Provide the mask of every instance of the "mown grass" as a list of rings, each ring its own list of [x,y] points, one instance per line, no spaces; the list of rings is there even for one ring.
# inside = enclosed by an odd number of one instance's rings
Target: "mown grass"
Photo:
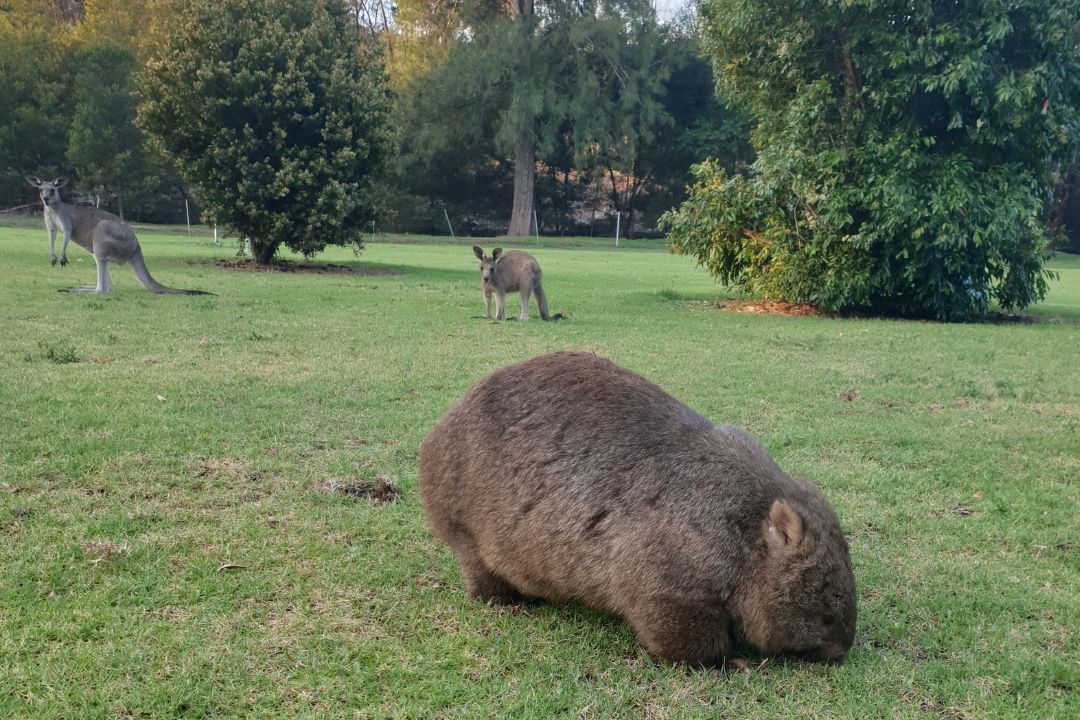
[[[1036,324],[954,325],[889,320],[759,316],[720,312],[698,302],[723,294],[692,261],[667,255],[655,240],[615,251],[600,241],[526,243],[542,263],[551,307],[570,315],[565,323],[484,322],[471,243],[374,243],[359,257],[337,249],[319,259],[397,274],[275,274],[226,271],[205,261],[232,256],[234,247],[173,235],[144,234],[149,269],[166,285],[213,290],[215,297],[154,296],[138,287],[127,268],[115,268],[116,293],[106,297],[56,293],[57,288],[93,282],[93,260],[74,247],[68,269],[50,268],[43,229],[0,229],[6,269],[0,301],[0,718],[207,717],[469,718],[1078,717],[1080,684],[1080,374],[1080,261],[1055,258],[1061,277],[1035,314],[1055,320]],[[542,352],[570,348],[596,351],[650,377],[711,419],[740,423],[759,437],[786,469],[820,483],[850,534],[859,587],[860,621],[856,645],[844,666],[832,668],[774,659],[738,676],[652,665],[619,618],[569,605],[495,609],[465,599],[453,555],[426,530],[417,498],[416,450],[432,423],[470,384],[495,368]],[[403,488],[398,502],[379,506],[327,489],[382,476]]]

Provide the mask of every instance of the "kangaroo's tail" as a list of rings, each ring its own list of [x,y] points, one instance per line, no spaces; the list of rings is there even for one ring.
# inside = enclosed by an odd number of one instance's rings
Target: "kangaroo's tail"
[[[197,290],[175,289],[160,284],[151,276],[146,266],[143,254],[140,246],[131,258],[130,262],[136,278],[144,288],[152,292],[162,294],[197,295],[212,295],[213,293]]]
[[[534,289],[538,307],[542,320],[547,321],[553,321],[561,319],[564,317],[562,313],[556,313],[553,315],[549,315],[546,296],[542,287],[538,285]]]

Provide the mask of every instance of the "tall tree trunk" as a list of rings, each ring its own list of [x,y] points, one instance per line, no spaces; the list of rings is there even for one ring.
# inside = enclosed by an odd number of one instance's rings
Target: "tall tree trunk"
[[[523,130],[516,141],[514,149],[514,190],[512,214],[507,236],[529,236],[532,222],[532,213],[534,202],[535,176],[535,141],[530,130]]]
[[[514,191],[512,213],[507,236],[529,236],[532,222],[532,213],[534,206],[536,140],[533,133],[533,127],[526,127],[520,131],[514,146]],[[525,22],[534,15],[534,0],[506,0],[506,6],[510,16],[518,22]],[[535,125],[535,118],[531,118],[531,125]]]
[[[280,243],[271,241],[259,241],[251,239],[251,247],[254,260],[259,265],[268,265],[273,261],[277,249]]]

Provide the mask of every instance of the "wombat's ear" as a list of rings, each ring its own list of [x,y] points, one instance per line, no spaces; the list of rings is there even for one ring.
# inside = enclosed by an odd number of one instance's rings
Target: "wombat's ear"
[[[503,252],[502,248],[495,248],[492,252],[492,256],[493,260],[498,261]]]
[[[473,246],[472,249],[474,253],[478,259],[483,260],[484,254],[482,248],[478,246]]]
[[[31,175],[25,175],[24,178],[28,183],[35,187],[40,187],[43,181],[39,178],[35,176]]]
[[[786,501],[778,499],[770,507],[767,535],[767,541],[771,549],[791,551],[800,544],[803,536],[803,520],[798,514]]]

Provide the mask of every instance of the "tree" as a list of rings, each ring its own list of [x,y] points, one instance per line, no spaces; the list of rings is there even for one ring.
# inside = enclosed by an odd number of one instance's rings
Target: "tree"
[[[722,281],[789,300],[815,302],[827,309],[854,308],[948,320],[981,318],[994,302],[1006,309],[1021,308],[1044,297],[1048,275],[1043,260],[1047,246],[1044,210],[1051,167],[1067,147],[1068,130],[1080,102],[1077,0],[978,4],[899,0],[746,3],[738,0],[704,0],[705,33],[721,90],[752,117],[757,158],[746,176],[730,175],[711,162],[697,168],[698,181],[685,205],[665,218],[673,251],[695,255]]]
[[[136,109],[134,77],[136,62],[134,53],[125,47],[102,43],[77,55],[77,69],[72,92],[74,111],[68,135],[68,158],[82,180],[117,197],[119,217],[124,218],[124,199],[126,195],[139,196],[157,188],[159,178],[154,166],[155,157],[147,153],[143,136],[134,124]]]
[[[691,167],[705,157],[714,158],[730,173],[753,161],[753,151],[749,142],[750,129],[745,117],[726,106],[714,92],[715,80],[710,64],[701,54],[699,40],[693,28],[668,27],[663,48],[663,61],[670,69],[663,100],[666,113],[672,118],[671,126],[643,145],[638,160],[640,172],[652,180],[642,211],[654,218],[686,199],[686,187],[691,180]]]
[[[432,2],[428,0],[398,0],[395,4],[393,31],[384,33],[387,50],[387,70],[392,86],[399,91],[407,88],[444,64],[456,42],[456,37],[462,28],[461,11],[461,0],[448,0],[444,2]],[[351,0],[357,3],[365,4],[380,3],[389,0]],[[379,14],[371,10],[368,14],[373,15]]]
[[[148,59],[157,55],[165,44],[170,17],[176,12],[174,0],[84,0],[82,20],[75,26],[76,40],[86,49],[105,44],[122,46],[133,50],[140,66]],[[56,0],[70,2],[72,0]]]
[[[171,157],[208,215],[250,240],[257,263],[269,263],[281,244],[310,257],[330,244],[362,246],[363,228],[373,213],[373,187],[386,165],[393,141],[388,119],[390,97],[379,56],[358,43],[353,23],[342,0],[195,0],[177,16],[167,52],[149,63],[143,79],[139,123]]]
[[[68,69],[70,28],[55,15],[51,6],[44,5],[38,0],[6,0],[0,7],[0,76],[3,80],[3,91],[0,95],[0,199],[0,206],[20,204],[37,196],[22,178],[27,173],[53,177],[69,171],[65,158],[67,130],[71,115],[70,104],[66,102],[70,83]]]
[[[651,6],[642,0],[510,0],[506,2],[473,1],[462,4],[460,38],[436,72],[413,84],[419,104],[441,120],[423,130],[434,135],[428,146],[436,148],[459,144],[480,145],[485,137],[495,137],[496,151],[513,166],[513,198],[508,235],[531,234],[537,161],[556,157],[565,143],[580,161],[601,151],[607,156],[617,144],[624,144],[620,165],[636,150],[636,140],[627,137],[627,131],[635,128],[635,138],[650,131],[663,115],[658,100],[663,78],[662,68],[647,64],[652,55],[640,51],[639,39],[656,30]]]

